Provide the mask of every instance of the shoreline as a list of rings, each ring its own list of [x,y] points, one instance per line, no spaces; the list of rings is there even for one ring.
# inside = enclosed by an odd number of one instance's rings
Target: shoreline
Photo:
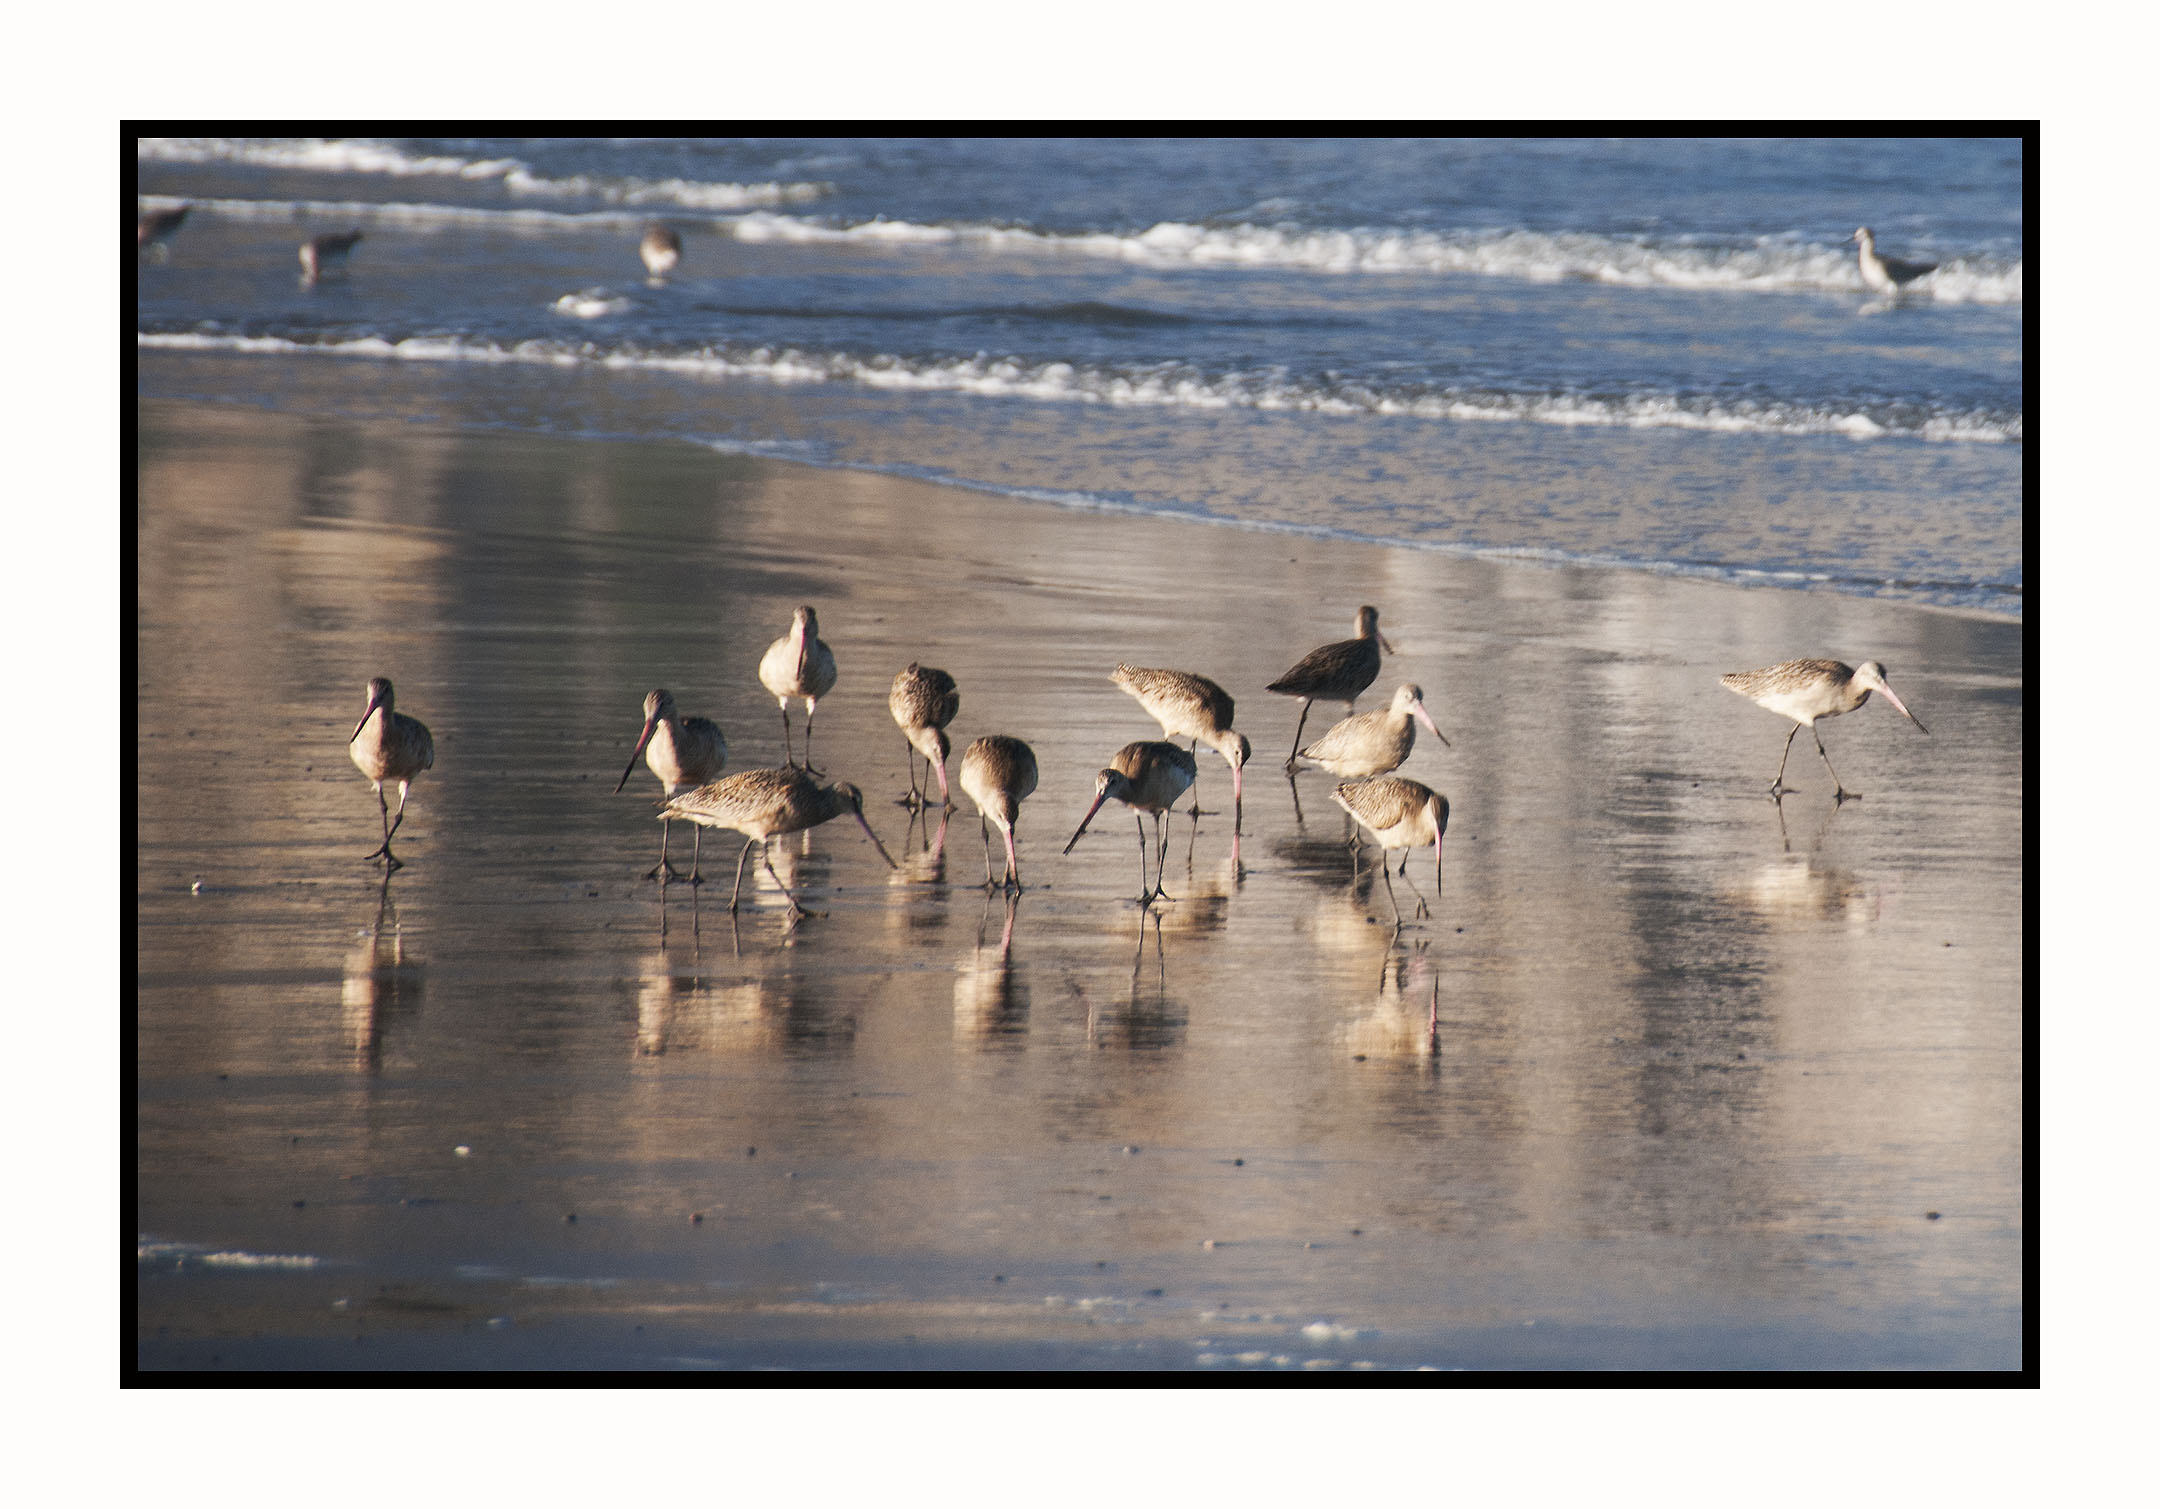
[[[1066,1366],[1233,1367],[1250,1351],[1311,1365],[2020,1367],[2023,1255],[2023,625],[1908,604],[1588,568],[1567,571],[1282,533],[1154,528],[1203,520],[1028,508],[964,487],[645,440],[618,442],[145,399],[138,425],[137,1232],[154,1241],[321,1263],[220,1275],[137,1266],[141,1366],[204,1367],[213,1341],[291,1369],[347,1366],[363,1333],[418,1365],[902,1365],[911,1334],[951,1357]],[[727,729],[730,772],[779,761],[777,710],[752,671],[797,601],[816,603],[842,679],[816,715],[820,763],[862,786],[896,874],[843,822],[782,845],[776,860],[821,916],[790,927],[763,882],[731,928],[725,898],[639,882],[654,853],[650,776],[611,798],[649,685]],[[1421,738],[1403,770],[1454,800],[1437,916],[1391,936],[1385,891],[1348,859],[1328,777],[1282,778],[1297,703],[1260,689],[1312,646],[1344,637],[1364,601],[1397,649],[1359,709],[1414,679],[1454,748]],[[1171,905],[1139,911],[1121,808],[1061,856],[1107,754],[1157,730],[1106,675],[1117,660],[1200,671],[1226,686],[1255,750],[1234,834],[1224,764],[1202,753],[1203,817],[1171,847]],[[883,702],[892,671],[918,657],[960,681],[954,748],[992,730],[1027,738],[1043,772],[1020,820],[1025,894],[1010,912],[982,897],[969,804],[937,836],[897,814],[906,751]],[[1716,684],[1721,671],[1823,653],[1882,660],[1933,738],[1876,709],[1824,724],[1831,758],[1866,799],[1837,808],[1803,747],[1782,808],[1761,799],[1786,727]],[[373,673],[434,730],[439,763],[416,784],[390,884],[361,862],[376,808],[341,746]],[[709,1290],[665,1352],[630,1337],[631,1325]]]

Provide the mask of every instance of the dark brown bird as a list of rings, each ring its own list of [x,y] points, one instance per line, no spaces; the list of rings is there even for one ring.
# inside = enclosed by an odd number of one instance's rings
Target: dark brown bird
[[[1297,729],[1285,767],[1294,769],[1307,715],[1313,700],[1342,700],[1350,712],[1355,712],[1355,699],[1373,683],[1380,671],[1382,649],[1392,654],[1393,647],[1378,630],[1378,609],[1369,605],[1358,609],[1355,638],[1323,646],[1307,655],[1265,690],[1304,699]]]
[[[360,230],[356,229],[343,233],[318,235],[300,245],[298,256],[303,272],[303,282],[310,284],[317,282],[330,271],[343,265],[354,248],[364,237]]]

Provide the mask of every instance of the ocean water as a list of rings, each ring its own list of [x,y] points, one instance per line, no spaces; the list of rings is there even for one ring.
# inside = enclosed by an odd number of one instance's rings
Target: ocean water
[[[1130,510],[1555,564],[1613,565],[1823,594],[1827,647],[1840,595],[1879,596],[2017,618],[2023,601],[2024,144],[2014,140],[760,140],[416,139],[352,140],[139,139],[138,208],[191,206],[180,234],[137,261],[139,394],[563,434],[653,437],[959,482],[1034,505]],[[1864,223],[1888,255],[1939,264],[1898,300],[1867,293],[1848,237]],[[294,251],[308,235],[361,229],[350,267],[306,283]],[[682,263],[664,280],[647,278],[635,243],[654,218],[682,236]]]

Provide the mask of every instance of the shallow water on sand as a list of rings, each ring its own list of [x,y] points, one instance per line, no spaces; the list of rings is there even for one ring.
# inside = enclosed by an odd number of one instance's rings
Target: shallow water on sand
[[[149,402],[140,427],[137,941],[138,1358],[145,1367],[2018,1367],[2022,1360],[2022,646],[2018,627],[1904,608],[1615,573],[1515,566],[1087,514],[702,450],[314,420]],[[649,773],[611,797],[654,685],[726,728],[731,771],[780,762],[780,728],[753,670],[798,601],[816,604],[842,678],[816,715],[817,763],[862,787],[895,873],[845,820],[775,845],[774,866],[818,914],[795,924],[753,855],[741,914],[725,907],[739,841],[712,833],[703,891],[638,880],[658,855]],[[1396,650],[1375,692],[1414,678],[1454,749],[1422,738],[1403,773],[1450,793],[1454,811],[1434,918],[1393,933],[1386,887],[1352,861],[1329,777],[1281,774],[1297,706],[1260,690],[1308,648],[1345,635],[1358,602],[1377,602]],[[1227,686],[1256,749],[1235,834],[1227,767],[1202,756],[1202,819],[1172,822],[1167,906],[1143,914],[1130,814],[1114,805],[1060,858],[1108,755],[1154,727],[1105,677],[1117,660],[1202,670]],[[886,686],[912,658],[950,670],[962,689],[953,742],[1005,731],[1034,745],[1043,777],[1020,822],[1024,897],[985,898],[974,812],[910,826]],[[1833,760],[1865,800],[1839,808],[1803,735],[1782,810],[1762,798],[1787,726],[1718,688],[1717,674],[1807,652],[1882,659],[1932,739],[1878,705],[1822,726]],[[434,731],[438,765],[416,783],[388,886],[360,857],[379,839],[374,801],[343,746],[373,674]],[[1402,877],[1434,896],[1429,852]]]

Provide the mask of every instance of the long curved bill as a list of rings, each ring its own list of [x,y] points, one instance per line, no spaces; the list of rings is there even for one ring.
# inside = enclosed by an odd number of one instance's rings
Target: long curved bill
[[[639,739],[627,766],[613,794],[620,793],[644,752],[657,727],[657,719],[648,719],[645,723]]]
[[[1928,734],[1928,729],[1910,711],[1892,689],[1885,683],[1879,683],[1879,688],[1886,699],[1901,713],[1908,717],[1923,734]]]
[[[1107,789],[1099,792],[1075,833],[1064,848],[1063,853],[1069,854],[1080,838],[1084,834],[1093,818],[1108,797]]]
[[[859,811],[854,813],[860,825],[890,869],[897,871],[898,867],[877,837],[864,816]]]
[[[371,698],[366,709],[348,739],[348,744],[357,739],[369,720],[375,713],[381,705],[380,698]]]
[[[1378,638],[1383,649],[1390,655],[1397,653],[1394,647],[1387,637],[1376,628],[1375,633]]]
[[[1437,727],[1422,702],[1416,702],[1411,707],[1412,716],[1425,727],[1446,746],[1452,748],[1451,743]]]

